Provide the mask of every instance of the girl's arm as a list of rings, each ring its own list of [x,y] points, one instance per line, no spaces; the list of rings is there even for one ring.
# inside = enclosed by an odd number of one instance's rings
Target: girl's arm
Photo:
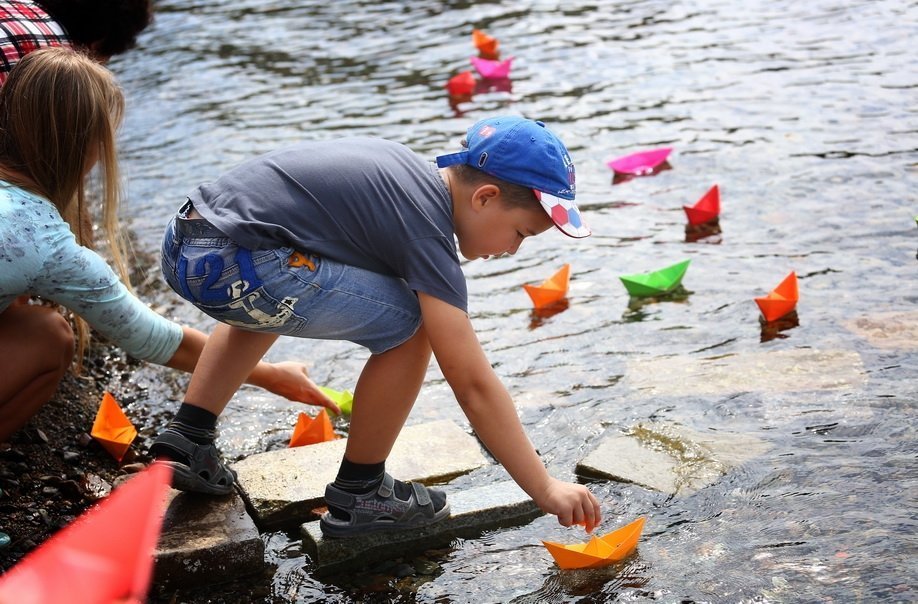
[[[340,416],[341,411],[334,402],[329,399],[308,376],[305,364],[294,362],[286,362],[272,363],[260,361],[248,376],[246,383],[259,387],[293,401],[325,407]],[[193,328],[183,326],[181,343],[173,356],[164,365],[190,373],[194,370],[208,336]]]

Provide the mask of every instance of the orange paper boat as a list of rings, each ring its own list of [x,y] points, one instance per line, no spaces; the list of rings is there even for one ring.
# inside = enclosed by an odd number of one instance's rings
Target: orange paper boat
[[[313,418],[304,413],[300,413],[290,442],[288,447],[296,447],[329,441],[338,438],[334,431],[329,416],[324,408],[319,411],[317,416]]]
[[[713,220],[719,216],[720,210],[720,198],[718,185],[714,184],[707,193],[692,206],[682,206],[685,212],[690,225],[699,225]]]
[[[569,545],[565,545],[553,542],[543,541],[544,545],[552,556],[559,567],[565,569],[596,568],[613,564],[622,560],[630,554],[637,544],[646,519],[642,517],[633,522],[602,537],[592,536],[589,542]]]
[[[482,58],[494,60],[499,57],[498,47],[500,42],[495,38],[488,35],[483,31],[475,29],[472,33],[472,40],[473,44],[478,50]]]
[[[114,458],[120,462],[137,435],[137,431],[110,393],[105,392],[101,401],[99,409],[92,428],[91,434]]]
[[[551,305],[565,298],[569,287],[570,271],[570,264],[565,264],[561,269],[539,286],[534,286],[526,284],[522,285],[529,295],[536,309],[541,309]]]
[[[765,320],[769,322],[774,321],[780,318],[794,310],[799,299],[797,277],[795,272],[791,272],[780,284],[765,297],[754,298],[756,303],[760,309]]]
[[[114,602],[143,602],[146,598],[153,572],[153,554],[161,529],[171,474],[170,468],[162,463],[154,463],[146,469],[132,477],[98,505],[85,513],[29,554],[0,578],[0,602],[22,604],[60,602],[71,602],[107,604]]]

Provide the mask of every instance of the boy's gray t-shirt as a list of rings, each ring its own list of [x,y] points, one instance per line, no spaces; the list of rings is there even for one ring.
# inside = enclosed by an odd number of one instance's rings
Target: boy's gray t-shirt
[[[201,185],[188,196],[202,217],[243,247],[255,250],[288,246],[357,267],[403,278],[411,289],[429,294],[467,312],[467,290],[456,249],[451,197],[435,166],[400,143],[374,138],[351,138],[303,143],[251,159],[226,172],[214,182]]]

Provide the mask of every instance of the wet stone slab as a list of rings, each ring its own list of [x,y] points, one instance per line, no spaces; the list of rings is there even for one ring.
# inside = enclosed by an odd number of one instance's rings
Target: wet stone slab
[[[445,488],[451,509],[450,518],[429,527],[395,532],[387,532],[341,539],[323,538],[318,521],[301,524],[304,550],[314,563],[317,575],[358,569],[373,563],[432,548],[445,547],[455,538],[477,538],[484,531],[526,524],[543,514],[532,501],[512,480],[455,492]]]
[[[587,478],[611,479],[636,484],[668,494],[688,494],[716,482],[732,468],[765,453],[771,447],[765,442],[753,436],[695,431],[676,425],[660,423],[649,423],[635,426],[627,433],[614,433],[605,435],[599,445],[576,466],[576,473]]]
[[[874,347],[884,349],[890,349],[913,350],[918,349],[918,311],[912,310],[908,311],[879,313],[868,316],[855,318],[844,323],[849,330],[868,341]]]
[[[246,575],[261,573],[264,568],[264,545],[255,524],[248,514],[241,498],[235,494],[223,497],[217,497],[189,494],[171,490],[162,530],[155,554],[154,580],[162,585],[194,587],[230,581]]]
[[[293,527],[315,518],[314,509],[323,506],[325,485],[334,479],[345,449],[346,438],[334,441],[253,455],[232,465],[250,512],[258,526],[264,530]],[[399,480],[414,481],[428,484],[442,482],[471,471],[488,463],[477,440],[449,419],[404,427],[386,463],[386,470]]]
[[[685,357],[633,360],[628,363],[626,383],[636,393],[646,396],[721,395],[736,392],[788,392],[859,388],[866,382],[866,375],[860,355],[853,351],[822,351],[811,349],[792,349],[734,354],[707,358]]]

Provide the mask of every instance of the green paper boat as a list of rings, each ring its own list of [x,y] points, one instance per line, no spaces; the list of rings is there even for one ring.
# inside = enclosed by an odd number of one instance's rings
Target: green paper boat
[[[685,260],[676,264],[654,271],[646,273],[622,276],[619,277],[630,295],[634,297],[648,297],[661,295],[671,292],[679,286],[691,260]]]
[[[319,386],[319,389],[335,402],[341,410],[342,414],[347,416],[351,415],[353,403],[353,395],[349,390],[337,391],[323,386]]]

